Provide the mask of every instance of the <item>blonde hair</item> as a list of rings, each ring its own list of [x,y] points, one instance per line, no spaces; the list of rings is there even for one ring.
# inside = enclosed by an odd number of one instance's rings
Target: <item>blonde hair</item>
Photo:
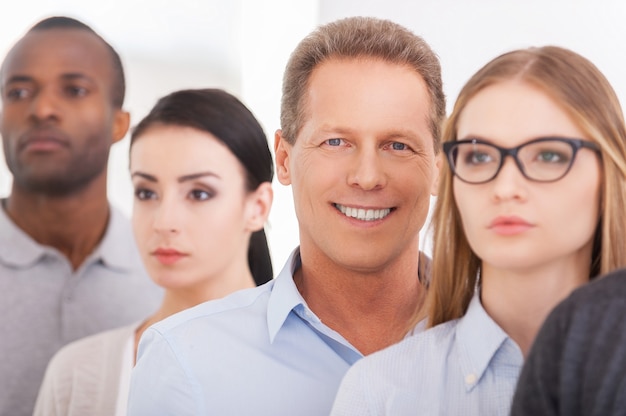
[[[402,26],[391,21],[368,17],[349,17],[319,27],[301,41],[291,55],[284,74],[281,107],[281,127],[283,136],[290,144],[294,143],[306,117],[305,99],[311,74],[318,65],[329,59],[364,58],[373,58],[400,65],[406,65],[416,71],[425,81],[430,97],[430,128],[433,138],[435,149],[439,149],[439,141],[442,121],[445,117],[445,97],[442,86],[440,63],[437,56],[423,39]]]
[[[595,237],[590,274],[590,278],[626,266],[626,223],[623,219],[623,208],[626,204],[626,134],[623,115],[617,96],[608,81],[590,61],[574,52],[560,47],[548,46],[513,51],[499,56],[484,66],[465,84],[445,125],[442,138],[444,142],[457,140],[457,124],[460,116],[468,102],[480,91],[489,86],[507,80],[519,80],[542,90],[559,104],[601,150],[602,183],[601,187],[600,220]],[[457,205],[453,196],[453,176],[447,163],[441,172],[438,196],[435,206],[431,224],[433,231],[433,251],[432,280],[421,317],[427,314],[429,327],[463,316],[476,289],[481,261],[471,249],[464,233]]]

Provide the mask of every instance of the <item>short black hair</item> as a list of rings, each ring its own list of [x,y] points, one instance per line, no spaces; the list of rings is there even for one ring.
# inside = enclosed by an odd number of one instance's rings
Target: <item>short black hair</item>
[[[123,104],[125,96],[125,76],[120,56],[115,49],[88,25],[76,19],[64,16],[52,16],[44,19],[35,24],[28,32],[56,29],[74,29],[86,31],[94,35],[101,40],[109,52],[111,57],[111,62],[113,71],[112,90],[112,103],[117,108],[121,108]]]

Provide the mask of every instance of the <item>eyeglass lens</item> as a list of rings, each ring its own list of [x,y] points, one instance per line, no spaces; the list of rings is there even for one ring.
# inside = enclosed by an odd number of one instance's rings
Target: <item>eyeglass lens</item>
[[[515,155],[515,150],[508,152],[515,157],[518,167],[527,178],[538,181],[554,181],[564,176],[570,168],[575,152],[574,146],[568,142],[556,140],[530,142],[518,148]],[[503,152],[496,146],[484,143],[458,143],[455,149],[456,156],[453,161],[455,173],[462,180],[472,183],[478,183],[491,180],[497,175],[503,162],[502,157]]]

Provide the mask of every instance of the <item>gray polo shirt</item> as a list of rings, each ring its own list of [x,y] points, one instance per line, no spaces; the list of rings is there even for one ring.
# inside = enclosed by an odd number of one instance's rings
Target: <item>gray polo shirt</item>
[[[156,310],[161,300],[162,290],[149,279],[140,260],[128,220],[112,207],[110,221],[102,242],[77,270],[73,271],[68,259],[56,249],[38,244],[12,222],[0,207],[0,416],[12,416],[31,415],[41,381],[48,361],[59,348],[69,342],[101,331],[129,324],[146,317]]]

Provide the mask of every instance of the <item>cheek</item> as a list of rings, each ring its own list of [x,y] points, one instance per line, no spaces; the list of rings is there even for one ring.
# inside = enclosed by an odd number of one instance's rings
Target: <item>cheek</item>
[[[587,187],[583,184],[571,190],[572,197],[568,198],[568,202],[564,197],[562,203],[554,203],[552,214],[555,222],[559,222],[562,230],[573,229],[582,237],[587,238],[592,238],[598,222],[600,214],[600,188],[599,183],[588,183]],[[560,205],[561,209],[554,209]],[[569,213],[569,215],[564,215],[564,213]]]
[[[138,207],[136,201],[132,213],[131,221],[133,232],[137,246],[142,249],[147,245],[147,241],[149,237],[148,232],[150,228],[150,224],[152,215],[145,207]]]
[[[470,185],[455,180],[453,186],[453,196],[461,221],[462,228],[468,242],[473,249],[476,245],[476,240],[481,229],[481,225],[487,220],[483,220],[483,214],[488,211],[481,205],[481,201],[488,201],[488,196],[479,194],[478,189],[469,188]]]
[[[436,182],[438,175],[438,171],[433,157],[430,161],[421,159],[416,163],[412,163],[404,167],[399,167],[395,162],[386,167],[386,171],[392,173],[397,171],[403,174],[394,179],[399,183],[408,184],[413,184],[414,189],[416,189],[419,197],[422,197],[424,193],[430,195],[434,188],[433,186]]]
[[[221,199],[212,201],[188,210],[183,214],[184,222],[184,232],[205,243],[227,239],[244,228],[245,214],[245,209],[244,200],[238,195],[222,195]]]
[[[75,115],[68,119],[68,124],[67,122],[68,129],[78,132],[84,135],[94,135],[98,132],[108,130],[107,124],[112,124],[112,120],[105,108],[93,106],[88,108],[77,109]]]
[[[296,166],[293,166],[291,170],[291,182],[294,186],[291,188],[299,188],[300,185],[310,188],[320,187],[324,184],[336,182],[342,168],[337,166],[333,167],[327,165],[323,159],[319,159],[317,163],[304,158],[301,158],[302,163]]]
[[[321,165],[317,165],[316,169],[310,169],[304,165],[291,170],[291,185],[290,189],[293,196],[294,206],[297,212],[301,210],[309,210],[318,203],[322,203],[328,199],[333,199],[338,186],[345,185],[345,179],[341,178],[336,167],[330,169],[326,166]]]
[[[602,190],[604,182],[602,165],[598,158],[594,155],[585,153],[580,156],[579,166],[575,165],[572,174],[566,177],[568,187],[564,188],[564,193],[567,192],[561,199],[567,202],[561,204],[562,208],[565,212],[570,211],[570,227],[574,226],[578,224],[594,231],[600,217],[601,201],[603,190]],[[591,163],[588,158],[594,158]],[[559,203],[555,200],[555,205]]]

